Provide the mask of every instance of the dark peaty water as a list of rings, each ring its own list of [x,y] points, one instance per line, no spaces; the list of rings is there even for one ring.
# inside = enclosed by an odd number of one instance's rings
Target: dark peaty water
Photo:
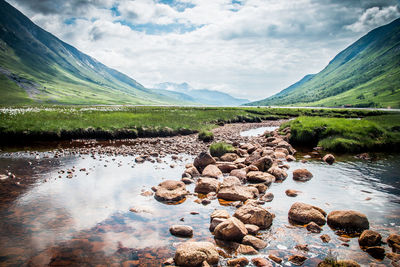
[[[133,157],[99,155],[94,158],[87,156],[70,156],[58,158],[43,158],[48,153],[41,153],[38,160],[28,154],[13,153],[9,154],[3,153],[0,157],[0,171],[8,170],[25,179],[35,179],[35,183],[16,193],[2,199],[0,214],[0,266],[41,266],[45,265],[88,266],[148,266],[160,266],[163,260],[174,255],[175,245],[187,239],[170,236],[168,229],[172,224],[185,224],[194,227],[194,240],[214,241],[209,229],[209,216],[215,208],[227,209],[232,215],[236,208],[220,205],[217,199],[208,205],[197,204],[195,196],[188,197],[183,203],[176,205],[166,205],[155,200],[153,196],[144,196],[140,194],[165,179],[179,180],[185,164],[194,161],[190,155],[179,155],[182,159],[174,161],[168,156],[164,158],[162,163],[150,163],[136,164]],[[303,266],[315,266],[318,261],[331,254],[340,258],[353,259],[364,265],[377,261],[359,248],[357,238],[352,238],[347,248],[326,224],[320,234],[309,234],[305,228],[290,226],[287,217],[288,210],[294,202],[299,201],[318,206],[329,212],[338,209],[353,209],[367,214],[372,229],[377,230],[385,238],[392,232],[400,232],[400,155],[381,155],[378,161],[356,160],[352,158],[339,158],[340,162],[330,166],[318,160],[310,160],[305,163],[296,162],[290,163],[289,177],[282,183],[274,183],[269,190],[276,196],[273,201],[263,206],[277,215],[271,228],[261,232],[260,237],[267,241],[268,247],[260,251],[261,257],[273,253],[284,259],[283,265],[290,266],[287,257],[300,252],[293,248],[298,244],[308,244],[309,252],[304,254],[309,258]],[[315,177],[306,183],[293,182],[291,172],[297,168],[308,168]],[[292,198],[285,195],[286,188],[302,191],[297,197]],[[322,243],[320,236],[328,233],[332,239],[328,244]],[[58,173],[72,168],[75,170],[70,178],[65,178],[69,173]],[[379,263],[389,265],[390,261],[386,259]],[[221,257],[221,264],[226,266],[226,260]],[[195,215],[190,214],[193,210],[200,213]],[[193,193],[193,185],[188,189]],[[170,164],[177,165],[171,169]]]

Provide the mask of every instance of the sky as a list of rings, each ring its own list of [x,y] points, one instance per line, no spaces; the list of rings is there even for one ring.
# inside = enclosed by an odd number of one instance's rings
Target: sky
[[[200,89],[204,88],[222,91],[237,97],[258,100],[273,95],[299,80],[305,75],[321,71],[335,55],[372,29],[388,23],[400,17],[400,0],[67,0],[6,0],[22,12],[38,25],[63,40],[108,66],[123,72],[150,89],[155,84],[165,82],[188,83],[194,88]]]

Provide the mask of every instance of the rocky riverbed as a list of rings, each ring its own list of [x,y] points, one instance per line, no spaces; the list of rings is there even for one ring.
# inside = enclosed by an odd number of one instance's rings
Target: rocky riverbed
[[[399,156],[384,155],[381,160],[357,159],[335,155],[336,161],[319,150],[310,150],[306,154],[297,152],[288,142],[289,129],[283,137],[274,132],[268,136],[241,136],[241,132],[262,127],[278,126],[280,122],[265,122],[257,124],[232,124],[214,129],[215,141],[224,141],[234,145],[235,151],[217,158],[209,155],[208,144],[197,140],[197,135],[113,141],[78,140],[60,144],[56,149],[36,151],[1,152],[1,169],[3,174],[0,181],[1,196],[0,223],[0,264],[6,266],[27,265],[32,266],[55,265],[84,266],[155,266],[166,265],[193,266],[199,265],[242,266],[291,266],[295,265],[316,266],[326,259],[351,260],[363,266],[398,264],[399,203],[400,187],[397,181]]]

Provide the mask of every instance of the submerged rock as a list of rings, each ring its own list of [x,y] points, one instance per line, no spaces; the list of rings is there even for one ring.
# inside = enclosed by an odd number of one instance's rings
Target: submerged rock
[[[233,216],[237,218],[246,224],[250,224],[257,225],[261,229],[265,229],[271,226],[273,220],[273,216],[270,212],[258,205],[252,203],[248,203],[237,209]]]
[[[313,177],[313,176],[311,172],[310,172],[306,169],[297,169],[293,171],[293,179],[297,181],[303,181],[301,182],[308,181]]]
[[[254,258],[253,257],[252,262],[256,267],[272,267],[272,266],[271,262],[264,258]]]
[[[237,258],[228,260],[227,262],[228,266],[242,267],[247,265],[249,264],[249,260],[247,258],[243,257],[239,258]]]
[[[209,242],[186,242],[181,244],[177,248],[174,259],[176,265],[185,267],[200,266],[202,265],[204,261],[212,265],[219,263],[219,255],[215,245]]]
[[[295,197],[301,192],[296,190],[290,189],[289,189],[285,191],[285,194],[290,197]]]
[[[390,247],[391,247],[393,252],[399,253],[400,251],[400,235],[398,234],[390,234],[388,238],[387,237],[387,242],[389,246]]]
[[[299,202],[295,202],[291,207],[289,211],[288,216],[289,220],[295,223],[300,224],[307,224],[311,222],[314,222],[319,225],[324,225],[326,222],[325,215],[326,217],[326,212],[319,208],[311,205]]]
[[[318,264],[318,267],[334,267],[338,266],[353,267],[360,267],[360,265],[356,262],[352,260],[337,260],[333,263],[328,261],[323,261]]]
[[[311,223],[307,224],[306,229],[310,232],[315,233],[319,233],[323,230],[322,229],[319,225],[314,222],[309,222]]]
[[[329,164],[332,165],[335,161],[335,157],[331,154],[327,154],[323,157],[323,161],[324,161]]]
[[[244,224],[239,220],[233,217],[230,218],[225,220],[219,224],[218,224],[214,230],[215,237],[223,240],[232,241],[236,241],[241,242],[244,236],[248,234],[247,230]]]
[[[242,243],[242,244],[246,245],[250,245],[251,246],[258,250],[265,248],[267,245],[268,244],[264,241],[258,238],[251,235],[247,235],[243,238]]]
[[[189,226],[183,225],[172,225],[169,230],[172,235],[176,236],[185,237],[189,237],[193,236],[193,228]]]
[[[369,229],[369,222],[366,215],[356,211],[350,210],[337,210],[329,213],[327,218],[328,220],[328,224],[331,228],[341,230],[352,233],[353,232],[361,232],[364,230]]]
[[[184,199],[189,192],[186,189],[185,184],[181,181],[168,180],[161,182],[155,189],[155,198],[160,201],[169,202],[176,202],[181,200]]]
[[[249,199],[253,199],[258,194],[258,190],[256,188],[236,185],[237,186],[225,187],[220,189],[217,195],[218,197],[219,198],[230,201],[245,201]]]
[[[284,180],[286,179],[288,175],[287,175],[286,171],[285,171],[282,169],[276,166],[274,166],[269,169],[268,168],[268,173],[272,174],[276,179],[277,180]]]
[[[293,255],[291,256],[290,256],[288,260],[295,265],[299,266],[303,265],[303,264],[308,258],[302,255]]]

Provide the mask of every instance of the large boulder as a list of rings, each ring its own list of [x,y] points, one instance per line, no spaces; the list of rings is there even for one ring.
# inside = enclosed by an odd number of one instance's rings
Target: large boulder
[[[181,200],[184,199],[189,192],[186,189],[185,184],[181,181],[167,180],[162,182],[156,187],[155,188],[155,198],[160,201],[165,202],[176,202]]]
[[[297,181],[308,181],[313,177],[312,173],[307,170],[308,169],[297,169],[293,171],[293,179]]]
[[[273,163],[273,159],[272,158],[268,156],[265,156],[258,159],[251,164],[255,165],[260,171],[266,171],[271,167]]]
[[[223,240],[232,241],[236,241],[241,242],[244,236],[245,236],[249,233],[248,232],[244,224],[239,220],[233,217],[231,217],[218,224],[214,230],[215,237]]]
[[[284,180],[286,179],[288,175],[287,175],[286,171],[276,166],[272,166],[269,170],[268,168],[268,173],[272,174],[276,179],[277,180]]]
[[[219,178],[223,176],[223,175],[221,171],[216,165],[213,165],[209,164],[211,165],[207,165],[202,172],[202,176],[207,177]]]
[[[238,178],[242,181],[246,181],[247,177],[246,179],[247,171],[244,169],[234,169],[236,170],[232,170],[229,175],[232,176],[234,176]]]
[[[334,229],[339,229],[351,233],[355,232],[358,233],[363,231],[369,229],[369,222],[366,215],[356,211],[350,210],[337,210],[329,213],[327,218],[329,226]]]
[[[237,185],[241,185],[243,183],[239,180],[240,179],[234,176],[229,176],[224,178],[222,183],[221,186],[222,187],[229,187]]]
[[[247,181],[257,183],[264,183],[269,186],[271,183],[275,181],[275,177],[272,175],[268,173],[260,171],[251,171],[247,173],[246,178],[247,176]]]
[[[256,188],[252,187],[242,186],[236,185],[234,186],[228,187],[224,187],[220,189],[217,195],[217,197],[225,200],[232,201],[245,201],[249,199],[252,199],[256,197],[258,193],[258,191]]]
[[[196,184],[195,191],[197,193],[207,194],[211,192],[217,192],[220,186],[220,182],[214,178],[202,177],[203,178],[199,178]]]
[[[319,208],[311,205],[299,202],[295,202],[291,207],[288,214],[289,221],[290,221],[297,224],[303,224],[303,225],[307,224],[311,222],[314,222],[319,225],[324,225],[326,222],[325,215],[326,217],[326,212]]]
[[[247,235],[243,238],[242,243],[242,244],[246,245],[250,245],[251,246],[258,250],[265,248],[267,245],[268,244],[264,241],[258,238],[251,235]]]
[[[233,216],[237,218],[246,224],[250,224],[257,225],[261,229],[265,229],[271,226],[273,218],[273,215],[268,211],[260,206],[256,204],[250,203],[248,203],[237,209]]]
[[[200,176],[200,172],[198,171],[196,167],[192,166],[188,168],[186,168],[186,170],[184,172],[185,175],[186,173],[190,175],[190,177],[195,178],[193,177],[198,177]]]
[[[240,157],[235,153],[226,153],[219,158],[223,161],[229,162],[233,162]]]
[[[323,157],[323,161],[324,161],[329,164],[331,165],[332,164],[335,162],[335,157],[331,154],[327,154]]]
[[[171,234],[175,236],[186,237],[191,237],[193,234],[193,228],[189,226],[183,225],[172,225],[169,230]]]
[[[382,236],[377,232],[370,230],[364,230],[360,236],[358,240],[360,246],[364,247],[379,246],[381,242],[382,238]]]
[[[187,242],[180,244],[177,248],[174,259],[176,265],[181,266],[187,267],[196,266],[201,266],[205,262],[212,265],[217,264],[219,260],[219,255],[215,245],[209,242]]]
[[[201,152],[195,159],[193,165],[200,171],[202,171],[207,165],[211,164],[215,164],[216,162],[214,158],[207,152]]]

